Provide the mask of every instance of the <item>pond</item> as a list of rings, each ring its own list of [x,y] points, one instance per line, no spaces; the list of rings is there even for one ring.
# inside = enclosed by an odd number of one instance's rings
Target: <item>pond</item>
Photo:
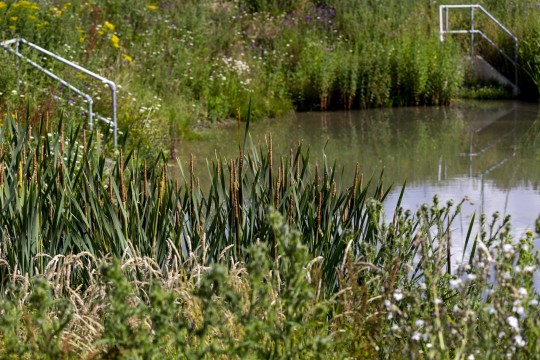
[[[502,215],[511,214],[514,236],[519,236],[529,229],[534,230],[534,223],[540,212],[540,130],[538,105],[511,101],[461,101],[449,107],[421,107],[382,109],[342,112],[323,112],[296,113],[288,117],[250,123],[250,133],[253,144],[266,147],[264,138],[271,132],[275,151],[284,155],[300,141],[311,148],[312,163],[326,161],[331,164],[335,161],[338,168],[343,168],[343,186],[350,186],[357,161],[365,178],[379,175],[384,168],[384,183],[394,185],[385,205],[389,217],[394,208],[402,185],[406,180],[406,189],[402,203],[404,208],[415,210],[424,203],[430,204],[437,193],[442,203],[452,198],[457,202],[467,196],[468,200],[463,206],[463,211],[454,224],[452,236],[454,252],[460,254],[465,236],[473,213],[484,213],[490,217],[496,210]],[[239,135],[237,125],[233,123],[212,131],[199,140],[180,143],[177,148],[179,159],[186,167],[190,154],[194,153],[195,171],[204,179],[207,160],[217,156],[230,158],[238,155],[238,145],[243,140],[244,123]]]

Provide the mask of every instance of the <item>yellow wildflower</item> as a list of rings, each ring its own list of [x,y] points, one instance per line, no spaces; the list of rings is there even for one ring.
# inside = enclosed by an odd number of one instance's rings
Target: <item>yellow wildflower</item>
[[[0,1],[0,9],[2,9],[6,7],[8,5],[4,2]]]
[[[146,8],[149,10],[153,11],[158,10],[158,6],[154,4],[150,4],[149,6],[148,4]]]
[[[61,16],[62,12],[62,10],[57,9],[59,8],[53,7],[49,9],[53,14],[57,17]]]
[[[71,2],[68,2],[63,5],[63,9],[65,10],[72,6]]]
[[[123,55],[122,53],[122,57],[129,62],[132,62],[133,58],[132,60],[132,57],[127,54],[124,53]]]
[[[119,48],[119,43],[120,39],[114,34],[112,34],[110,39],[113,47],[115,48]]]
[[[105,21],[104,26],[108,29],[112,31],[114,31],[115,27],[114,24],[111,23],[107,21]]]
[[[13,16],[9,18],[11,19],[10,20],[14,22],[18,20],[18,17],[17,16]]]

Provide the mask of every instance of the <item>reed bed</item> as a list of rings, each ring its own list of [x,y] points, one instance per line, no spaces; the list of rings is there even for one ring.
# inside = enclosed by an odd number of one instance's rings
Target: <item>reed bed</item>
[[[266,218],[269,210],[274,209],[287,217],[287,225],[300,231],[304,243],[313,257],[323,257],[322,275],[328,291],[335,289],[338,281],[336,270],[347,255],[364,256],[367,244],[376,246],[380,258],[402,238],[412,238],[418,228],[410,222],[410,214],[395,220],[391,226],[380,227],[384,217],[382,204],[391,188],[382,183],[382,176],[374,182],[364,180],[358,165],[354,176],[347,185],[345,179],[339,179],[335,164],[309,165],[309,150],[305,151],[301,144],[284,156],[274,154],[270,134],[266,146],[257,149],[253,146],[235,159],[215,159],[208,166],[210,185],[208,189],[203,189],[194,174],[192,163],[180,180],[171,176],[168,161],[162,153],[154,162],[139,159],[136,151],[119,150],[117,156],[109,157],[101,150],[108,138],[98,134],[88,134],[77,129],[65,131],[62,122],[53,133],[48,133],[46,120],[34,128],[8,119],[2,129],[0,195],[2,238],[1,258],[6,265],[0,269],[2,284],[6,285],[8,268],[23,275],[43,272],[46,262],[42,257],[86,252],[96,257],[109,256],[121,258],[127,254],[137,254],[153,259],[163,270],[170,260],[171,249],[176,249],[181,263],[186,262],[195,248],[204,249],[206,263],[211,263],[224,256],[237,261],[249,261],[246,249],[256,242],[263,241],[277,260],[282,253]],[[441,234],[446,233],[451,212],[449,208],[437,220],[429,219],[424,226],[436,226],[436,231]],[[402,244],[404,260],[414,257],[415,251],[411,244]],[[396,206],[396,214],[401,211],[399,201]]]

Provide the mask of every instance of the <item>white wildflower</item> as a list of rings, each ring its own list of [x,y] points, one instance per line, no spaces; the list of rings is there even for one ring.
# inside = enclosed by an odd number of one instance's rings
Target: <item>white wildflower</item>
[[[507,322],[513,330],[519,331],[519,323],[517,318],[513,316],[509,316],[506,320],[507,320]]]
[[[395,294],[393,295],[396,301],[398,301],[402,300],[404,296],[403,295],[399,290],[393,293]]]
[[[457,279],[450,280],[450,287],[453,289],[460,289],[462,287],[463,283],[461,279],[457,278]]]
[[[528,294],[527,290],[524,288],[522,287],[518,289],[518,293],[521,298],[522,296],[522,298],[527,296]]]
[[[538,304],[538,300],[536,299],[534,299],[530,301],[529,304],[531,306],[537,306]]]
[[[420,341],[421,337],[421,334],[419,332],[415,331],[412,336],[411,339],[414,341]]]
[[[526,345],[526,343],[522,336],[518,334],[514,337],[514,341],[517,347],[522,347]]]
[[[512,244],[504,244],[502,248],[504,254],[508,257],[514,254],[514,248]]]
[[[424,321],[420,319],[415,321],[415,326],[419,328],[423,327],[424,325]]]
[[[467,358],[467,360],[475,360],[475,356],[472,354],[470,354]]]

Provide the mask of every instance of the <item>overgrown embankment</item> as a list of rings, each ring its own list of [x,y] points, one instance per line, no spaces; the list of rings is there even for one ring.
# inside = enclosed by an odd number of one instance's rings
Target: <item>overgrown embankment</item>
[[[463,79],[461,40],[455,38],[442,44],[438,40],[438,7],[430,1],[354,1],[350,0],[260,1],[89,1],[0,1],[0,38],[5,39],[21,36],[117,81],[121,86],[119,93],[119,117],[124,128],[129,125],[136,139],[150,150],[156,143],[165,144],[177,136],[190,136],[194,127],[208,120],[218,120],[245,115],[249,97],[253,99],[252,118],[280,115],[292,109],[343,109],[390,106],[447,104],[456,93]],[[535,2],[524,0],[510,3],[487,1],[481,2],[522,39],[521,47],[523,74],[538,76],[537,35],[540,28]],[[23,105],[29,101],[38,103],[47,111],[65,107],[57,103],[56,97],[77,100],[67,91],[37,72],[23,67],[26,82],[17,90],[14,72],[3,71],[0,80],[1,100]],[[34,60],[54,70],[94,95],[96,109],[106,111],[109,101],[101,86],[79,78],[62,67],[29,52]],[[1,57],[3,69],[15,69],[11,58]]]

